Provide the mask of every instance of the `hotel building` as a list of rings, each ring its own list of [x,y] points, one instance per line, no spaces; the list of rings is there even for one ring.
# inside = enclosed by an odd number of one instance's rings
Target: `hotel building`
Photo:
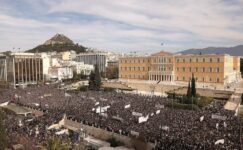
[[[222,54],[192,55],[185,55],[175,54],[167,52],[161,51],[161,52],[153,54],[147,57],[128,57],[119,59],[119,79],[124,80],[129,80],[133,79],[140,80],[147,80],[159,82],[173,82],[178,83],[182,82],[186,83],[190,80],[193,72],[198,83],[213,85],[218,84],[223,85],[227,85],[238,80],[240,77],[240,61],[239,57],[227,55],[228,54]]]

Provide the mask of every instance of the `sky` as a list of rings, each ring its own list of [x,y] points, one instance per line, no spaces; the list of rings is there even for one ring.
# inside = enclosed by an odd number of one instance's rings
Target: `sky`
[[[173,52],[193,48],[202,48],[212,46],[223,47],[229,47],[243,44],[243,0],[0,0],[0,51],[13,50],[20,48],[20,50],[27,50],[43,43],[57,33],[64,34],[75,42],[85,46],[109,51],[129,53],[130,52],[156,52],[162,50]]]

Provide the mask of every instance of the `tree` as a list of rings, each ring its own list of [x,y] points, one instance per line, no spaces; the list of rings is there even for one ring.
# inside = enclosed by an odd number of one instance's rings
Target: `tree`
[[[55,136],[50,138],[43,144],[42,148],[48,150],[66,150],[70,149],[70,145],[66,142],[61,142],[63,141],[59,138]]]
[[[0,109],[0,149],[5,149],[7,146],[7,138],[5,129],[3,121],[4,120],[4,116],[2,112],[1,111]]]
[[[100,90],[101,84],[101,77],[98,65],[95,65],[95,84],[96,90]]]
[[[196,97],[196,82],[194,77],[194,73],[192,73],[191,87],[191,95],[192,97]]]
[[[92,71],[89,77],[89,89],[92,90],[100,90],[101,84],[101,78],[98,66],[96,64],[95,67],[95,71]]]
[[[117,79],[118,77],[118,71],[119,71],[118,67],[110,67],[106,69],[106,77],[109,79]]]
[[[191,81],[189,80],[187,93],[187,97],[190,98],[191,98],[191,93],[192,95],[191,88]]]
[[[88,86],[90,90],[94,90],[95,82],[94,83],[95,79],[95,75],[94,71],[91,71],[89,78],[89,86]]]
[[[243,94],[242,92],[241,99],[241,104],[243,104]]]

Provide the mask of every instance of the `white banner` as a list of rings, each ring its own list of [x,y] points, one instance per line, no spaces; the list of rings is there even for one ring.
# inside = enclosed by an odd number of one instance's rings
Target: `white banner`
[[[100,107],[100,106],[96,109],[96,113],[102,113],[106,112],[109,107],[110,109],[110,106]]]
[[[142,123],[147,121],[149,117],[149,115],[148,115],[145,117],[141,116],[143,117],[139,117],[139,123]]]
[[[215,145],[220,144],[224,144],[224,139],[219,139],[221,140],[217,140],[215,143]]]
[[[131,133],[131,135],[135,136],[139,136],[139,132],[133,131],[129,132]]]
[[[132,112],[132,115],[135,116],[141,117],[142,115],[142,113],[134,112]]]
[[[221,116],[217,114],[212,114],[212,119],[226,120],[228,118],[225,116]]]
[[[112,116],[112,119],[117,120],[123,122],[123,119],[117,116]]]
[[[162,126],[162,130],[168,131],[169,129],[169,127],[167,126]]]
[[[164,105],[156,104],[155,107],[157,108],[164,109]]]
[[[71,95],[67,93],[65,93],[65,97],[71,97]]]
[[[100,98],[101,101],[106,101],[108,100],[104,98]]]

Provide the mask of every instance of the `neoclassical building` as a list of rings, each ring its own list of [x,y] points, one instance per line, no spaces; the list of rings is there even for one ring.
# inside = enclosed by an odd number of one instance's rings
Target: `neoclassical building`
[[[5,81],[10,83],[15,86],[18,85],[36,84],[41,81],[43,81],[43,60],[39,54],[29,53],[10,53],[12,54],[4,55],[0,56],[0,64],[1,62],[0,69],[0,81]]]
[[[149,56],[143,57],[124,57],[119,59],[119,79],[132,80],[147,80],[161,82],[188,82],[191,78],[193,72],[196,79],[198,83],[217,84],[226,85],[236,81],[240,78],[240,58],[235,56],[231,56],[226,54],[214,54],[200,55],[202,54],[194,55],[185,55],[175,54],[163,51],[153,54]]]

